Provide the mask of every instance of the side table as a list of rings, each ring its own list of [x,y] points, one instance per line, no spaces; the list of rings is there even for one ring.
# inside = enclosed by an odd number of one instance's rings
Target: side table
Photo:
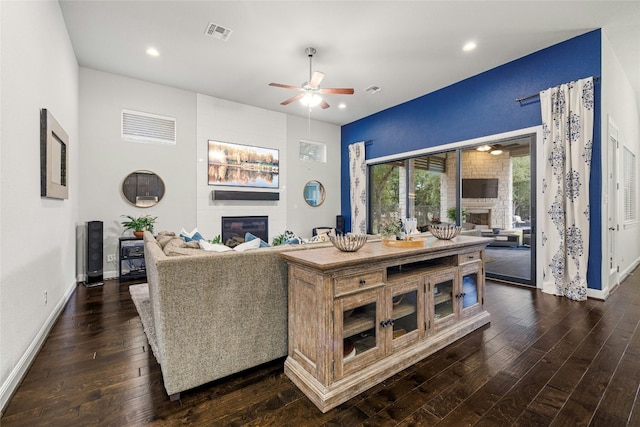
[[[134,237],[119,237],[119,244],[118,252],[119,256],[119,261],[118,265],[119,269],[119,281],[124,281],[142,279],[146,279],[146,266],[144,256],[144,242],[142,238]]]

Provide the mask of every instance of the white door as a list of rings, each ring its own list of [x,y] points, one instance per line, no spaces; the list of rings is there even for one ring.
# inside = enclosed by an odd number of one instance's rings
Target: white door
[[[608,290],[618,284],[619,279],[618,274],[618,263],[616,251],[616,239],[618,231],[618,207],[617,209],[618,201],[618,149],[619,145],[618,138],[618,129],[609,121],[608,131],[609,137],[608,136],[607,184],[603,200],[607,208],[607,263],[609,279],[608,282]]]

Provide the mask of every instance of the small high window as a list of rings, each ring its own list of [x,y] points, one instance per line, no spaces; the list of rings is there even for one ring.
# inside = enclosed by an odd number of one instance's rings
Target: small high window
[[[623,150],[623,166],[624,206],[624,222],[629,223],[637,221],[637,191],[636,156],[625,146]]]
[[[307,140],[300,140],[299,151],[299,156],[300,160],[311,161],[326,163],[326,144]]]

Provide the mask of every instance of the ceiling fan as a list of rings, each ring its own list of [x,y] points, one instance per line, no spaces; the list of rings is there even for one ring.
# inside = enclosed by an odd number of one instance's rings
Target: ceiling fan
[[[269,82],[269,86],[277,87],[299,91],[300,93],[282,102],[281,105],[287,105],[297,100],[299,100],[310,108],[319,105],[324,109],[328,108],[329,104],[320,96],[323,94],[354,94],[354,88],[320,88],[319,86],[324,77],[324,73],[318,71],[312,72],[312,58],[317,53],[316,49],[312,47],[307,47],[305,52],[309,58],[309,80],[301,85],[301,87]]]

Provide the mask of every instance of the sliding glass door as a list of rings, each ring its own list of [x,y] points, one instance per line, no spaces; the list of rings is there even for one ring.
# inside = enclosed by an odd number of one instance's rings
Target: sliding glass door
[[[465,234],[489,237],[492,241],[487,248],[486,277],[520,284],[531,285],[535,283],[535,246],[534,242],[535,210],[535,173],[534,156],[531,150],[535,145],[535,135],[521,137],[409,158],[369,165],[369,230],[373,233],[379,233],[379,227],[390,218],[416,218],[419,231],[426,231],[429,224],[443,222],[461,225]]]

